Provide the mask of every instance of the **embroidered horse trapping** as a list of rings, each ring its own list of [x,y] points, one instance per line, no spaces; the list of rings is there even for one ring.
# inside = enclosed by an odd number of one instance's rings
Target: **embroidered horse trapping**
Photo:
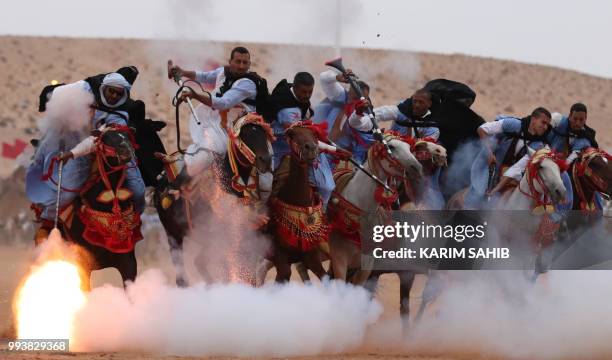
[[[102,247],[114,253],[126,253],[134,250],[136,242],[143,239],[140,229],[141,222],[139,214],[134,211],[133,206],[119,212],[106,212],[95,210],[85,204],[78,210],[78,215],[85,228],[83,234],[83,238],[91,244]]]
[[[330,228],[326,222],[322,208],[322,201],[319,199],[316,205],[306,207],[290,205],[276,198],[270,199],[270,208],[274,225],[283,244],[296,249],[306,252],[315,249],[322,243],[327,241],[329,236]]]

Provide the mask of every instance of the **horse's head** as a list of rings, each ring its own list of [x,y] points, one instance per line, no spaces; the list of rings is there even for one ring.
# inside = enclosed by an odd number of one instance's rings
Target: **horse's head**
[[[447,154],[446,149],[442,146],[432,141],[422,140],[417,140],[414,145],[412,151],[417,159],[423,164],[427,164],[433,167],[443,167],[447,166]]]
[[[590,190],[604,193],[609,196],[612,194],[612,156],[602,150],[590,147],[583,150],[580,154],[577,160],[573,163],[572,174],[575,180],[580,180],[582,185],[586,187]]]
[[[402,178],[406,176],[413,179],[421,179],[423,172],[423,167],[411,152],[411,144],[405,139],[393,133],[385,133],[385,138],[392,154],[389,154],[382,143],[377,143],[372,146],[368,154],[368,162],[371,170],[377,172],[377,168],[383,171],[376,175],[380,176]]]
[[[288,142],[291,148],[292,155],[296,157],[299,161],[304,162],[310,165],[317,159],[319,152],[318,142],[320,137],[313,125],[309,125],[309,123],[303,122],[305,123],[300,122],[290,127],[285,133]]]
[[[533,196],[537,196],[534,191],[544,196],[548,196],[554,204],[564,201],[566,196],[567,190],[562,180],[561,173],[567,170],[567,162],[562,158],[561,154],[554,152],[547,147],[545,147],[536,151],[528,147],[530,157],[525,174],[528,183]]]
[[[129,128],[125,127],[109,127],[101,131],[94,132],[94,136],[96,136],[97,150],[105,159],[105,162],[112,167],[117,167],[125,165],[135,158],[134,152],[134,148]]]
[[[254,165],[260,173],[265,173],[271,171],[272,163],[272,155],[270,149],[270,145],[268,140],[268,136],[264,128],[255,124],[247,124],[241,129],[240,138],[255,155],[255,160]]]
[[[274,139],[273,133],[270,127],[261,116],[253,113],[249,113],[237,120],[230,132],[234,145],[251,166],[255,166],[260,173],[266,173],[271,171],[272,163],[272,152],[271,143]]]

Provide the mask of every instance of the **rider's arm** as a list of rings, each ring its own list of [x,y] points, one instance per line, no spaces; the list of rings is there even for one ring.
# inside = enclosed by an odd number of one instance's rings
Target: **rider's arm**
[[[493,121],[491,122],[486,122],[480,126],[477,130],[478,134],[481,139],[486,138],[493,135],[499,134],[503,132],[503,121]]]
[[[187,71],[183,70],[183,76],[196,81],[202,84],[211,85],[215,85],[218,76],[220,72],[224,70],[223,66],[211,71]]]
[[[568,164],[570,164],[575,160],[577,159],[579,155],[579,151],[573,151],[568,155],[567,159],[566,159]]]
[[[503,176],[511,178],[515,180],[520,181],[526,168],[529,161],[529,155],[524,155],[522,158],[504,172]]]
[[[286,129],[293,123],[301,120],[301,112],[299,108],[295,107],[296,108],[285,108],[278,111],[275,119],[272,123],[272,127],[274,134],[277,138],[277,141],[282,138],[284,139],[284,134]]]
[[[395,105],[385,105],[387,106],[382,106],[374,108],[374,113],[378,121],[404,121],[408,118],[398,110],[400,109]]]
[[[129,116],[127,112],[123,111],[117,111],[118,114],[110,113],[104,119],[104,124],[108,125],[113,124],[123,126],[127,126],[127,122],[126,120]]]
[[[340,84],[337,79],[337,77],[340,73],[335,70],[329,70],[321,73],[320,76],[320,81],[321,87],[327,99],[336,102],[346,102],[347,98],[347,94],[345,89]]]
[[[95,150],[95,137],[93,136],[89,136],[74,147],[70,150],[71,156],[73,158],[78,158],[93,153]]]
[[[69,151],[70,155],[70,158],[78,158],[93,153],[95,150],[95,138],[93,135],[87,137],[75,146]],[[113,124],[124,125],[126,124],[124,120],[120,117],[116,115],[110,114],[115,116],[109,122],[109,118],[105,118],[105,123],[109,123]],[[106,128],[106,125],[102,125],[98,130],[102,130]]]
[[[224,93],[222,97],[212,97],[211,101],[212,107],[217,110],[224,110],[229,109],[240,103],[248,98],[255,98],[257,92],[255,83],[248,79],[236,81],[230,89]]]
[[[404,136],[413,136],[412,128],[404,126],[398,124],[397,121],[407,121],[408,117],[403,114],[396,105],[388,105],[375,108],[374,110],[377,120],[382,121],[392,121],[391,130],[395,131]],[[433,132],[427,136],[435,137],[436,141],[439,134],[439,131],[436,136]]]
[[[437,141],[440,135],[440,133],[439,128],[435,127],[422,127],[417,129],[418,138],[431,138]]]
[[[490,140],[491,136],[498,134],[503,133],[503,120],[497,120],[499,121],[487,122],[481,125],[477,130],[481,142],[485,147],[488,151],[489,163],[494,163],[495,159],[495,155],[493,153],[492,145]]]

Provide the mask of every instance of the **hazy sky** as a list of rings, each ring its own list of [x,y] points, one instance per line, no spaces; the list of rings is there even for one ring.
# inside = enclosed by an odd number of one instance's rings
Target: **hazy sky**
[[[508,1],[486,0],[250,0],[106,0],[100,1],[78,0],[0,0],[0,34],[94,37],[178,38],[334,45],[339,32],[342,46],[355,47],[390,48],[443,53],[461,53],[551,65],[612,78],[612,47],[607,39],[612,33],[612,2],[604,0],[516,0]]]

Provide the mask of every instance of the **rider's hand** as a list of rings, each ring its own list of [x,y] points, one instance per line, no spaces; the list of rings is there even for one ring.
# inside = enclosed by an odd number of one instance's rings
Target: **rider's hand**
[[[193,98],[195,97],[195,93],[190,90],[186,88],[181,92],[181,93],[179,97],[179,101],[182,102],[186,101],[189,98]]]
[[[64,162],[64,163],[75,157],[71,151],[65,151],[67,152],[62,152],[59,154],[56,157],[59,162]]]
[[[172,60],[168,60],[167,67],[167,71],[168,71],[167,75],[169,79],[174,80],[175,80],[175,75],[180,79],[183,75],[183,69],[176,65],[174,65]]]
[[[336,77],[337,82],[348,83],[348,78],[349,76],[356,77],[351,69],[346,69],[346,75],[344,74],[338,74]]]
[[[360,99],[359,101],[358,99],[355,105],[355,110],[357,114],[361,116],[363,115],[365,111],[370,105],[369,101],[366,99]]]

